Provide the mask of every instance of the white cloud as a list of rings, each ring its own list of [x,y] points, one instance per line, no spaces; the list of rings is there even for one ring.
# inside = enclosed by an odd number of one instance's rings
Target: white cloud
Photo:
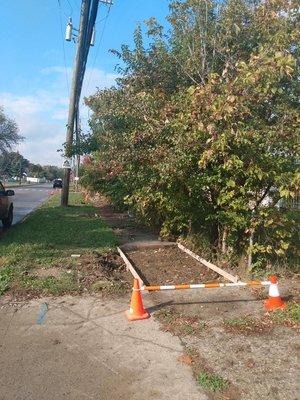
[[[61,148],[65,140],[66,126],[69,102],[66,83],[66,72],[67,72],[69,84],[72,72],[70,68],[66,68],[59,66],[53,66],[42,69],[40,73],[42,80],[43,88],[37,91],[31,95],[10,93],[6,92],[0,93],[0,105],[4,107],[5,113],[14,118],[20,129],[20,134],[27,139],[17,148],[21,153],[32,162],[44,164],[61,164],[61,155],[57,153],[57,149]],[[102,89],[112,86],[115,82],[117,75],[113,73],[109,73],[96,68],[87,68],[82,90],[82,98],[90,95],[95,92],[97,88]],[[84,124],[84,128],[87,128],[88,110],[82,103],[81,114]]]
[[[85,79],[83,84],[82,93],[83,97],[89,96],[95,92],[97,88],[101,89],[108,88],[114,85],[116,80],[118,77],[118,75],[114,73],[108,73],[104,71],[100,70],[96,68],[89,68],[86,70]]]
[[[70,77],[71,72],[71,68],[69,67],[66,68],[61,66],[52,66],[50,67],[46,67],[42,69],[41,68],[41,73],[46,75],[50,75],[54,73],[65,74],[67,70],[67,72]]]
[[[14,115],[30,115],[35,114],[42,111],[43,105],[39,102],[37,98],[33,96],[22,96],[16,95],[9,93],[0,93],[1,105],[10,113]]]
[[[68,111],[67,107],[66,109],[58,109],[54,111],[51,117],[54,120],[59,120],[66,121],[67,119]]]

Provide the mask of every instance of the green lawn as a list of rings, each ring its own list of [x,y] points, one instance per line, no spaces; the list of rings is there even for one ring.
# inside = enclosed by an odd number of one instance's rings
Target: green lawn
[[[13,187],[26,186],[30,184],[26,182],[22,182],[21,186],[19,183],[20,182],[2,182],[6,189],[7,188]]]
[[[77,253],[81,255],[95,251],[103,253],[116,246],[117,240],[112,230],[105,225],[95,214],[94,206],[84,203],[81,195],[73,193],[70,197],[70,207],[64,208],[59,206],[60,196],[53,196],[40,208],[33,213],[29,218],[22,223],[10,229],[0,240],[0,294],[15,287],[25,289],[31,289],[38,292],[49,293],[57,293],[76,289],[76,275],[75,266],[79,259],[75,259],[70,256]],[[61,268],[62,274],[57,278],[50,277],[40,278],[36,272],[40,269],[54,268]]]

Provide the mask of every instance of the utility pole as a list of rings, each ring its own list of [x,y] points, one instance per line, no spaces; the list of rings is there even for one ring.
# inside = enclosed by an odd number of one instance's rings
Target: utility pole
[[[22,183],[22,158],[20,158],[20,178],[19,185],[23,184]]]
[[[112,5],[112,0],[82,0],[81,5],[81,12],[77,47],[75,59],[70,97],[68,120],[67,128],[65,154],[66,157],[70,157],[72,153],[75,120],[79,117],[79,104],[86,66],[89,50],[91,43],[98,10],[98,6],[99,2],[103,3],[107,5]],[[68,206],[70,175],[70,168],[66,168],[64,174],[63,185],[61,197],[61,206]],[[66,36],[66,40],[70,41],[72,37],[72,23],[70,19],[67,29]]]
[[[80,152],[77,152],[76,156],[75,157],[75,180],[76,178],[75,184],[75,188],[77,192],[78,189],[79,169],[80,163]],[[75,124],[76,142],[77,147],[79,147],[80,143],[80,135],[81,131],[79,117],[78,112],[76,115]]]
[[[68,158],[70,155],[73,142],[73,137],[75,117],[78,110],[78,106],[81,89],[80,86],[80,78],[84,61],[84,57],[86,42],[87,29],[91,0],[82,0],[81,6],[80,27],[79,25],[78,41],[74,65],[71,91],[70,98],[68,119],[66,139],[66,147],[65,154]],[[63,185],[61,197],[61,206],[68,206],[70,175],[70,169],[66,167],[64,174]]]

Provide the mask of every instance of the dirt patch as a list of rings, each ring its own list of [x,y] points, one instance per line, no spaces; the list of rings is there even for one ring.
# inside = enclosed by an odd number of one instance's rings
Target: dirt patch
[[[224,330],[231,333],[249,335],[261,335],[271,331],[275,327],[271,319],[264,318],[264,319],[253,318],[250,316],[243,317],[227,320],[224,321]]]
[[[93,197],[89,197],[94,206],[97,210],[95,215],[97,215],[111,227],[113,228],[114,232],[119,239],[120,243],[122,244],[134,241],[148,241],[157,240],[159,234],[158,231],[152,231],[139,224],[134,218],[134,217],[127,212],[118,211],[114,206],[110,204],[108,199],[106,197],[96,193]]]
[[[212,400],[255,400],[296,400],[299,396],[298,372],[299,336],[297,331],[299,324],[294,321],[299,309],[291,308],[288,314],[284,313],[269,314],[264,311],[263,302],[268,296],[268,289],[247,288],[223,288],[204,290],[167,291],[154,293],[143,293],[144,305],[160,321],[162,329],[179,337],[186,351],[177,357],[178,365],[183,364],[191,367],[197,382],[202,387],[206,385],[212,388],[206,391],[207,397]],[[171,284],[207,282],[219,280],[219,276],[177,249],[164,248],[141,251],[125,251],[147,284]],[[279,286],[281,297],[290,302],[299,300],[299,274],[287,277],[279,273]],[[132,227],[128,228],[117,221],[113,226],[120,230],[121,241],[128,241],[143,240],[143,237],[129,237]],[[208,260],[213,260],[212,254],[194,250]],[[113,221],[115,212],[111,210],[112,214],[105,220],[108,224]],[[264,276],[258,277],[264,281],[272,271],[266,270]]]
[[[123,261],[120,256],[116,253],[109,253],[104,255],[96,252],[93,252],[82,256],[77,264],[77,270],[81,272],[85,276],[84,283],[92,283],[96,280],[102,278],[113,280],[122,280],[124,277],[124,273],[126,273],[126,268]]]
[[[217,281],[224,282],[223,277],[204,266],[182,251],[175,246],[165,248],[141,250],[137,251],[132,251],[127,253],[134,266],[146,284],[153,284],[157,285],[170,284],[183,284],[207,282]]]
[[[131,273],[127,272],[126,267],[121,257],[116,253],[109,253],[104,255],[96,252],[91,253],[93,254],[85,254],[77,264],[78,279],[81,285],[82,285],[89,290],[105,293],[103,294],[124,294],[130,291],[132,286],[132,278]]]
[[[206,377],[206,385],[209,386],[205,391],[207,396],[210,400],[240,400],[241,396],[239,390],[229,381],[216,374],[206,358],[200,355],[199,351],[194,347],[187,347],[185,352],[178,360],[179,362],[184,363],[191,365],[194,376],[199,385],[205,388],[205,381],[203,382],[202,376]],[[211,382],[211,385],[208,384]]]
[[[286,311],[285,320],[282,314],[264,314],[261,318],[235,313],[240,316],[220,323],[201,315],[187,316],[177,311],[176,306],[167,307],[156,312],[155,316],[160,322],[163,330],[178,336],[185,347],[185,352],[177,358],[179,363],[191,366],[196,380],[201,387],[205,389],[209,400],[251,400],[255,399],[266,400],[296,400],[299,388],[296,377],[298,365],[299,348],[299,336],[294,328],[298,325],[295,321],[293,326],[287,324],[288,315],[295,314],[295,304],[290,311]],[[197,329],[200,322],[201,330]]]
[[[132,283],[132,275],[127,271],[122,259],[117,253],[113,252],[106,254],[102,254],[95,252],[84,254],[79,258],[73,259],[62,265],[56,265],[50,268],[36,268],[32,269],[20,268],[15,270],[10,283],[10,288],[7,292],[6,295],[18,300],[31,299],[47,295],[61,296],[67,294],[97,293],[103,296],[112,298],[122,296],[131,291]]]
[[[161,323],[164,331],[169,332],[173,334],[181,337],[188,336],[199,336],[205,334],[209,331],[209,325],[204,321],[198,315],[192,316],[187,316],[181,313],[176,312],[175,310],[170,307],[161,310],[156,313],[155,316]]]
[[[51,267],[53,268],[43,268],[36,270],[35,270],[34,274],[38,277],[42,278],[51,277],[58,278],[61,274],[62,270],[61,269],[56,267]]]

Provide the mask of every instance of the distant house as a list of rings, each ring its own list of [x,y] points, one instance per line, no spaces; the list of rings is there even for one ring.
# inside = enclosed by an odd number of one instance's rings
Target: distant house
[[[46,179],[44,176],[43,178],[29,177],[27,175],[26,180],[29,183],[46,183]]]

